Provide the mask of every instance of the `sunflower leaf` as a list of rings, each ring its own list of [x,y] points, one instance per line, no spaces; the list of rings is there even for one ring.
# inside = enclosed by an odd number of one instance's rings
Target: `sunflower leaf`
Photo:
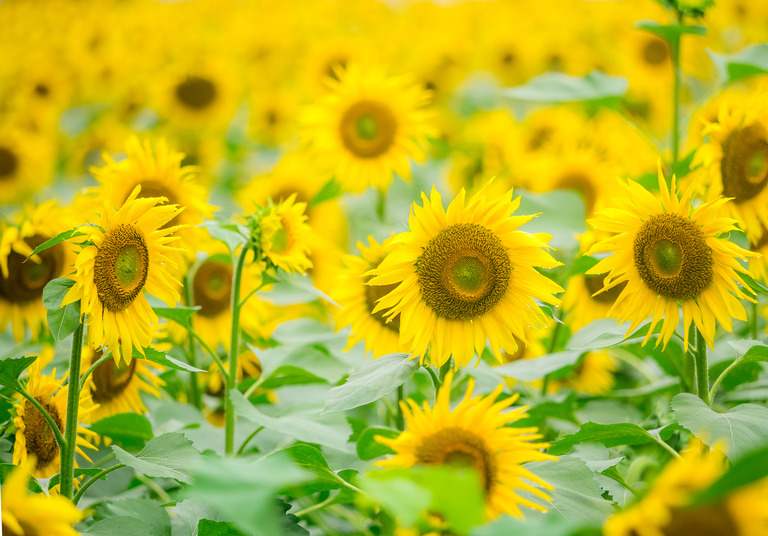
[[[628,88],[628,82],[626,78],[607,75],[599,71],[594,71],[582,77],[572,76],[561,73],[547,72],[535,77],[525,84],[520,86],[503,89],[503,96],[509,99],[533,102],[562,103],[569,102],[597,101],[618,98],[625,94]]]
[[[132,358],[137,359],[146,359],[173,369],[178,370],[192,372],[206,372],[205,370],[197,368],[182,362],[162,352],[150,347],[144,348],[144,355],[134,345]]]
[[[145,417],[141,415],[133,413],[124,413],[103,418],[91,425],[90,430],[102,436],[108,437],[118,442],[127,447],[143,447],[147,441],[153,438],[152,426],[149,420]]]
[[[315,206],[325,201],[331,200],[337,197],[341,194],[341,186],[335,179],[331,178],[328,182],[327,181],[310,202],[310,206]]]
[[[112,445],[112,449],[119,461],[132,468],[141,474],[152,477],[158,477],[173,478],[181,482],[190,483],[191,479],[190,467],[200,456],[200,452],[192,446],[192,442],[180,433],[167,433],[151,439],[144,448],[136,455],[131,454],[116,445]]]
[[[356,449],[358,456],[361,460],[368,461],[389,454],[394,454],[394,451],[389,447],[377,441],[375,436],[380,436],[388,438],[394,438],[399,436],[400,431],[391,428],[373,427],[369,427],[364,430],[358,439]]]
[[[768,295],[768,287],[752,278],[752,277],[744,273],[740,273],[739,276],[755,293],[759,294]]]
[[[75,331],[80,323],[80,299],[59,309],[49,309],[47,313],[47,322],[52,335],[56,341],[62,341]]]
[[[75,280],[68,278],[57,278],[48,282],[43,289],[43,304],[48,309],[59,309],[64,298],[71,288],[75,285]]]
[[[75,468],[74,473],[75,478],[85,475],[90,476],[94,476],[100,473],[103,469],[96,467],[92,468]],[[60,483],[60,478],[61,474],[57,473],[50,478],[48,482],[48,490],[54,487]],[[107,479],[109,475],[106,475],[101,478]]]
[[[374,360],[354,370],[345,383],[340,386],[332,388],[327,394],[324,414],[356,408],[377,400],[390,393],[409,379],[419,367],[418,360],[408,359],[408,354],[400,353],[395,353]]]
[[[22,372],[32,364],[37,358],[37,356],[25,356],[23,357],[7,359],[0,361],[0,384],[10,387],[14,387],[18,384],[18,380]]]
[[[89,536],[124,536],[128,534],[141,534],[149,536],[162,536],[155,533],[150,525],[134,517],[126,516],[117,516],[98,521],[80,532],[81,534]]]
[[[192,316],[202,308],[199,306],[177,306],[172,308],[166,307],[153,307],[153,311],[157,314],[158,317],[165,318],[173,321],[184,327],[189,327]]]
[[[635,24],[635,27],[653,34],[663,39],[669,43],[678,42],[681,36],[686,34],[693,35],[706,35],[706,28],[701,26],[692,26],[679,24],[671,25],[661,25],[654,21],[641,21]]]
[[[768,44],[762,43],[748,46],[738,52],[731,54],[720,54],[710,51],[708,52],[720,75],[724,79],[729,83],[733,83],[740,80],[768,72]]]
[[[570,350],[546,355],[532,359],[519,360],[499,366],[494,368],[494,372],[503,377],[511,378],[522,381],[534,381],[543,378],[548,375],[566,368],[575,365],[582,353],[583,352]]]
[[[71,238],[84,235],[80,232],[75,228],[63,232],[37,246],[29,256],[25,260],[25,262],[35,255],[60,243]]]
[[[576,444],[588,442],[598,442],[608,447],[623,445],[636,445],[654,442],[655,438],[644,429],[636,424],[625,423],[600,424],[592,422],[587,422],[581,426],[580,430],[573,434],[569,434],[554,443],[548,450],[549,454],[558,455],[566,453]]]
[[[337,489],[344,485],[341,478],[330,468],[327,461],[321,451],[315,447],[307,444],[298,444],[276,452],[288,454],[298,466],[313,472],[316,478],[314,482],[302,484],[301,488],[304,493],[309,494],[319,491],[325,491]]]

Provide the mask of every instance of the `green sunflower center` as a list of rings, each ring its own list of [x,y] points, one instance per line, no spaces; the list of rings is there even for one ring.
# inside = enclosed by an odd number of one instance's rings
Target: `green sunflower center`
[[[14,152],[7,148],[0,146],[0,181],[9,180],[13,177],[18,167],[18,158]]]
[[[217,96],[217,90],[213,82],[205,78],[198,76],[188,76],[186,79],[177,85],[175,90],[176,96],[180,103],[186,107],[196,111],[202,110],[208,107],[213,103]]]
[[[37,468],[44,468],[54,461],[59,452],[59,448],[52,429],[39,410],[30,401],[24,401],[24,435],[27,453],[35,455],[37,462]],[[49,414],[59,430],[63,432],[63,424],[57,408],[49,397],[34,397]]]
[[[196,271],[193,281],[194,299],[196,304],[202,308],[197,312],[204,317],[214,317],[225,311],[229,310],[230,306],[233,270],[230,264],[214,260],[207,260]]]
[[[677,214],[664,213],[652,217],[642,225],[635,238],[633,251],[635,265],[641,277],[650,290],[667,298],[675,300],[689,300],[697,297],[712,283],[713,273],[712,249],[707,245],[704,234],[692,221]]]
[[[24,303],[41,299],[43,289],[48,282],[59,275],[64,263],[64,244],[58,244],[38,254],[40,259],[39,263],[31,259],[26,261],[26,256],[13,251],[10,252],[7,259],[9,274],[7,279],[0,274],[0,297],[8,301],[16,303]],[[25,239],[25,243],[33,249],[48,240],[48,238],[37,234]]]
[[[478,224],[455,224],[441,231],[430,241],[417,261],[417,274],[424,301],[438,316],[451,320],[468,320],[483,315],[494,307],[506,293],[512,271],[510,259],[500,238],[490,230]]]
[[[626,286],[627,282],[622,282],[608,290],[595,295],[594,294],[602,289],[605,285],[604,281],[607,274],[602,274],[600,275],[586,275],[584,282],[586,288],[589,293],[592,300],[603,303],[612,305],[614,303]]]
[[[369,285],[365,284],[365,291],[366,302],[369,312],[373,318],[386,328],[396,333],[399,333],[400,327],[400,315],[398,314],[388,322],[383,310],[374,313],[373,311],[377,304],[378,300],[393,291],[399,284],[383,285]]]
[[[118,398],[126,389],[130,385],[136,369],[137,363],[137,359],[132,359],[130,364],[126,365],[123,361],[119,366],[111,359],[109,359],[95,368],[92,374],[93,386],[91,391],[94,402],[102,404]],[[93,360],[100,358],[100,353],[97,353]]]
[[[149,253],[144,234],[135,225],[123,224],[115,227],[108,232],[104,238],[96,256],[94,266],[94,279],[98,296],[104,307],[113,312],[118,312],[128,308],[144,287],[147,279],[149,264]]]
[[[342,143],[353,155],[362,158],[375,158],[387,152],[393,145],[398,127],[396,118],[390,107],[378,101],[370,100],[362,100],[353,104],[344,112],[339,126]]]
[[[483,439],[471,431],[458,427],[449,427],[438,431],[424,438],[416,450],[415,455],[418,464],[435,465],[450,465],[475,468],[480,476],[486,493],[490,492],[495,482],[497,473],[497,467],[494,454]]]
[[[723,186],[723,195],[727,197],[733,197],[735,203],[742,203],[752,199],[762,192],[768,182],[768,132],[763,125],[756,123],[733,131],[727,136],[722,145],[723,156],[721,162],[721,171]]]
[[[271,238],[271,251],[275,253],[281,253],[285,252],[289,245],[289,236],[284,227],[281,227],[275,231]]]
[[[670,522],[660,529],[664,536],[732,536],[740,534],[740,530],[726,506],[721,502],[696,508],[673,510]]]
[[[645,62],[646,63],[654,66],[664,64],[670,57],[669,48],[666,42],[659,38],[654,37],[650,37],[643,47],[642,52],[642,57]]]

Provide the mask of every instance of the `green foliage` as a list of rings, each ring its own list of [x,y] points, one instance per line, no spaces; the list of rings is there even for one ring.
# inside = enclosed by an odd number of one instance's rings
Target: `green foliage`
[[[563,454],[571,450],[574,445],[587,442],[598,442],[608,447],[613,447],[621,445],[637,445],[654,442],[655,438],[644,429],[636,424],[627,423],[599,424],[592,422],[587,422],[581,426],[577,433],[567,435],[552,445],[548,452],[555,455]]]
[[[62,242],[75,237],[83,236],[83,233],[80,232],[75,228],[63,232],[37,246],[33,251],[26,259],[27,261],[33,256]]]
[[[550,72],[535,77],[524,85],[505,89],[502,95],[508,99],[535,102],[558,103],[585,101],[599,101],[618,98],[624,95],[629,87],[626,78],[607,75],[598,71],[594,71],[582,77]]]
[[[727,83],[733,83],[750,77],[768,72],[768,44],[761,43],[748,46],[740,51],[732,54],[720,54],[713,52],[709,53],[722,79]]]
[[[545,355],[534,359],[517,361],[496,367],[495,371],[502,376],[515,379],[522,381],[533,381],[575,365],[583,352],[577,351],[566,351],[563,352]]]
[[[375,436],[381,436],[387,438],[396,438],[401,432],[393,428],[373,427],[369,427],[364,430],[357,440],[356,453],[361,460],[368,461],[389,454],[394,454],[394,451],[387,446],[377,441]]]
[[[74,279],[64,278],[57,278],[48,282],[43,290],[43,304],[48,309],[47,314],[47,320],[49,328],[55,340],[60,341],[64,339],[74,332],[77,328],[80,322],[80,304],[79,300],[62,307],[61,306],[63,299],[75,283]]]
[[[167,433],[154,438],[137,454],[133,455],[115,445],[111,447],[118,460],[126,465],[131,467],[139,473],[152,477],[158,477],[173,478],[181,482],[191,483],[191,475],[190,471],[193,463],[201,457],[199,451],[192,446],[192,442],[179,433]]]
[[[10,387],[15,389],[18,384],[18,380],[23,371],[27,369],[37,358],[37,356],[26,356],[23,357],[0,360],[0,384]]]
[[[173,321],[184,327],[190,327],[192,317],[196,312],[200,310],[200,306],[186,306],[178,305],[172,308],[168,307],[153,307],[153,311],[161,318],[165,318]]]
[[[147,418],[141,415],[133,413],[124,413],[103,418],[90,426],[90,430],[102,436],[110,438],[128,448],[140,448],[144,446],[147,441],[151,440],[154,436],[151,424]]]
[[[718,501],[742,487],[753,483],[768,476],[768,446],[764,446],[746,454],[735,460],[729,469],[711,486],[697,497],[693,504],[703,504]]]
[[[132,357],[134,359],[145,359],[165,366],[177,370],[191,372],[206,372],[205,370],[197,368],[182,362],[165,353],[150,347],[143,349],[144,353],[142,354],[136,346],[134,346]]]

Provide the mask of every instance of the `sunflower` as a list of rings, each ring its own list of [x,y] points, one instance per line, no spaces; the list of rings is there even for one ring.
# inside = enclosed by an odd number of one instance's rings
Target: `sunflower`
[[[362,192],[369,184],[385,190],[392,181],[393,172],[406,179],[410,177],[408,157],[422,161],[426,156],[421,146],[425,144],[426,137],[435,134],[429,122],[429,113],[423,109],[429,99],[429,94],[407,77],[389,77],[379,70],[354,64],[343,70],[337,70],[338,80],[327,80],[332,92],[318,103],[306,109],[302,117],[305,138],[322,169],[334,174],[346,192]]]
[[[306,224],[307,217],[304,213],[306,208],[306,203],[296,203],[296,194],[292,194],[286,200],[271,206],[259,221],[260,239],[260,245],[264,258],[273,265],[289,273],[296,272],[304,273],[312,264],[308,257],[312,238],[311,228]]]
[[[520,464],[528,462],[557,459],[539,450],[548,447],[549,443],[533,442],[541,438],[536,427],[518,428],[504,425],[526,417],[527,406],[501,413],[517,400],[517,394],[496,402],[503,389],[500,384],[490,395],[472,397],[475,382],[470,377],[466,394],[458,406],[450,410],[450,392],[453,375],[450,371],[440,389],[433,409],[425,403],[422,410],[412,399],[401,403],[407,429],[395,438],[376,437],[377,441],[386,445],[396,452],[394,456],[376,464],[384,467],[407,468],[417,465],[456,465],[473,467],[478,471],[485,494],[487,518],[494,518],[504,513],[517,517],[523,517],[520,505],[546,512],[541,505],[520,495],[517,491],[523,491],[548,501],[550,497],[540,488],[553,488]]]
[[[717,215],[729,200],[722,198],[704,203],[692,210],[691,201],[694,189],[690,187],[678,198],[674,175],[670,189],[659,167],[658,177],[660,196],[655,196],[633,180],[622,185],[627,197],[615,201],[618,206],[601,212],[589,222],[599,230],[619,234],[596,243],[587,253],[614,252],[587,271],[587,275],[605,275],[602,292],[608,291],[620,285],[625,285],[607,315],[617,314],[620,322],[632,321],[627,334],[632,333],[647,317],[652,317],[651,328],[642,344],[648,341],[656,324],[664,318],[661,334],[656,345],[663,341],[664,348],[679,324],[679,302],[682,306],[684,333],[684,350],[688,345],[688,330],[692,320],[709,346],[713,349],[716,321],[728,331],[732,331],[731,317],[746,321],[746,313],[739,299],[753,300],[743,293],[736,283],[746,286],[737,272],[750,273],[737,262],[755,254],[716,236],[734,229],[735,220]]]
[[[158,324],[158,320],[143,291],[147,292],[172,307],[179,301],[178,282],[170,272],[177,267],[170,256],[179,249],[168,244],[178,239],[173,234],[180,226],[164,227],[181,212],[176,205],[161,205],[163,198],[138,198],[140,187],[136,186],[120,209],[104,204],[99,226],[84,226],[80,229],[86,235],[76,262],[75,283],[65,297],[62,306],[81,299],[81,313],[87,315],[88,345],[97,348],[104,345],[112,352],[116,362],[124,361],[130,363],[133,347],[143,354],[143,349],[151,344],[151,326]]]
[[[18,202],[37,192],[50,182],[53,176],[53,168],[55,156],[51,143],[40,135],[34,134],[16,125],[6,122],[0,129],[0,204],[4,205]]]
[[[603,395],[608,394],[615,384],[614,376],[617,366],[615,359],[607,351],[592,351],[582,356],[577,365],[570,373],[560,380],[549,382],[549,392],[555,392],[562,388],[570,387],[577,392],[592,395]]]
[[[141,141],[133,135],[126,143],[126,159],[117,162],[107,154],[103,155],[105,166],[98,168],[91,168],[91,172],[104,188],[108,200],[115,206],[121,206],[137,186],[142,186],[137,199],[153,197],[166,198],[160,204],[176,204],[184,210],[164,226],[183,225],[189,227],[178,230],[176,234],[180,237],[179,246],[192,256],[199,240],[202,229],[197,226],[213,216],[213,207],[206,202],[208,196],[205,188],[196,182],[197,167],[191,166],[181,166],[185,155],[169,148],[166,140],[159,140],[154,145],[148,140]]]
[[[378,299],[394,289],[397,285],[379,286],[367,284],[370,277],[367,273],[378,267],[387,254],[395,249],[398,244],[390,238],[381,245],[370,235],[367,248],[361,241],[357,245],[361,256],[346,255],[345,260],[345,269],[339,276],[336,286],[332,294],[341,307],[334,310],[337,330],[347,326],[352,327],[348,339],[347,350],[364,340],[366,352],[373,351],[374,358],[387,354],[397,352],[407,353],[410,348],[399,340],[400,316],[396,315],[388,321],[382,312],[373,312]]]
[[[733,202],[724,206],[727,215],[742,222],[748,237],[753,244],[758,244],[768,228],[768,212],[765,207],[768,202],[768,128],[768,107],[765,103],[766,90],[761,90],[748,95],[731,92],[721,101],[714,123],[703,119],[702,135],[708,140],[697,151],[693,164],[702,166],[698,177],[705,189],[704,197],[708,200],[723,196],[732,198]]]
[[[372,273],[371,285],[397,285],[378,301],[374,314],[386,308],[385,318],[401,315],[401,341],[408,343],[413,355],[425,360],[428,346],[430,362],[441,367],[452,355],[457,367],[466,365],[490,342],[494,355],[501,361],[502,350],[513,353],[518,347],[517,340],[525,341],[524,327],[547,321],[536,300],[556,305],[560,301],[551,294],[563,291],[559,286],[538,272],[536,268],[550,268],[561,265],[544,250],[550,235],[532,235],[517,229],[535,216],[511,216],[519,205],[519,199],[512,201],[512,190],[489,198],[484,187],[466,203],[463,189],[445,211],[440,194],[433,188],[430,199],[422,192],[423,207],[414,205],[409,223],[411,230],[396,236],[399,244]]]
[[[612,317],[609,313],[618,297],[626,286],[626,282],[621,283],[606,291],[600,292],[604,285],[606,274],[592,275],[581,274],[570,277],[563,295],[563,309],[567,313],[566,320],[573,333],[595,320]]]
[[[649,491],[636,504],[608,518],[603,528],[604,536],[686,536],[696,534],[711,536],[765,536],[768,523],[768,479],[764,478],[755,483],[738,488],[719,500],[696,506],[691,506],[698,494],[706,490],[725,472],[726,462],[722,451],[716,448],[709,451],[697,441],[684,450],[681,458],[671,461],[656,479]]]
[[[2,533],[6,536],[30,536],[35,535],[58,536],[76,536],[80,534],[72,527],[85,516],[71,501],[58,495],[30,494],[28,490],[28,483],[30,475],[36,462],[33,457],[29,457],[25,463],[14,469],[6,478],[2,488],[2,494],[0,502],[2,506]]]
[[[116,363],[112,360],[108,360],[97,366],[88,378],[83,388],[89,390],[93,400],[98,406],[91,415],[92,422],[121,413],[135,413],[144,414],[147,410],[139,396],[142,391],[160,398],[159,388],[166,384],[163,380],[154,374],[150,368],[160,369],[160,366],[141,359],[133,359],[128,363]],[[82,355],[82,366],[85,371],[102,356],[102,351],[85,346]]]
[[[24,338],[25,328],[29,328],[33,340],[38,339],[43,331],[47,331],[47,313],[42,300],[43,289],[48,282],[69,272],[75,258],[64,243],[60,243],[41,252],[25,262],[35,248],[73,226],[71,212],[57,206],[54,201],[48,201],[22,213],[15,222],[4,227],[0,232],[0,331],[4,331],[10,321],[14,338],[18,343]]]
[[[49,478],[60,471],[61,463],[61,454],[53,432],[43,416],[35,406],[20,395],[16,395],[12,411],[14,414],[13,421],[16,431],[12,462],[16,465],[25,465],[30,458],[36,461],[32,475],[37,478]],[[66,420],[68,386],[63,385],[64,378],[57,380],[55,368],[50,375],[43,375],[41,366],[36,361],[29,369],[29,380],[25,390],[45,408],[64,436]],[[85,437],[93,438],[95,434],[78,425],[78,433],[76,443],[76,452],[90,461],[83,448],[96,449]],[[84,390],[80,392],[79,409],[79,417],[85,421],[95,409],[90,393]]]

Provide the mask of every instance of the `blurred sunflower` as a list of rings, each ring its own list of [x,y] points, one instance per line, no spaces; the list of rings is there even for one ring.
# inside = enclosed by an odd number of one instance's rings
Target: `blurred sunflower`
[[[42,136],[31,133],[8,122],[0,127],[0,204],[17,203],[37,192],[52,181],[55,155],[50,142]]]
[[[536,268],[550,268],[561,265],[545,251],[549,235],[532,235],[517,229],[535,216],[511,216],[519,205],[519,199],[512,201],[512,190],[489,198],[484,187],[465,204],[465,190],[461,191],[445,211],[440,194],[433,188],[430,199],[422,192],[423,207],[413,206],[409,223],[410,231],[396,236],[399,244],[372,273],[371,285],[398,285],[378,300],[374,313],[387,309],[384,316],[388,319],[400,314],[402,342],[409,344],[412,354],[424,360],[428,354],[431,365],[441,366],[453,356],[457,368],[467,364],[484,349],[488,339],[494,354],[501,361],[502,350],[513,353],[517,348],[517,340],[525,340],[524,328],[536,323],[543,324],[547,319],[535,300],[556,305],[560,301],[551,294],[563,291],[559,286],[538,272]]]
[[[71,501],[61,496],[29,493],[28,488],[29,475],[34,471],[36,460],[30,456],[25,462],[12,470],[3,483],[0,501],[2,505],[2,533],[6,536],[33,536],[37,535],[56,536],[79,536],[78,532],[72,526],[85,516]]]
[[[490,520],[504,514],[522,518],[521,505],[540,511],[547,511],[544,507],[520,494],[522,491],[548,501],[549,497],[543,489],[553,490],[551,486],[521,465],[533,461],[556,460],[554,456],[542,452],[549,444],[535,441],[541,438],[536,427],[517,428],[505,425],[526,417],[527,406],[501,413],[517,400],[518,396],[514,395],[501,401],[496,401],[502,390],[501,384],[488,396],[473,396],[474,382],[470,377],[465,397],[454,409],[450,410],[450,393],[453,373],[449,372],[439,391],[433,409],[425,403],[422,409],[411,399],[401,403],[407,429],[394,439],[377,436],[376,440],[395,451],[395,455],[387,460],[376,462],[381,467],[407,468],[417,465],[451,465],[468,466],[476,469],[485,493],[486,515]]]
[[[635,504],[609,517],[603,528],[604,536],[686,536],[690,535],[725,536],[763,536],[768,526],[768,479],[764,478],[754,483],[738,488],[719,500],[699,505],[693,504],[699,493],[706,491],[726,470],[726,461],[722,451],[716,448],[709,450],[696,440],[682,452],[682,457],[671,461],[656,479],[646,494]]]
[[[48,282],[70,272],[75,258],[63,242],[39,253],[26,262],[25,261],[35,248],[73,226],[71,211],[57,206],[54,201],[49,201],[23,211],[15,222],[0,228],[0,331],[4,331],[10,321],[14,338],[18,343],[24,338],[25,328],[29,328],[33,340],[36,340],[47,326],[47,312],[42,300],[43,289]]]
[[[160,198],[138,199],[140,187],[136,186],[119,210],[105,201],[99,225],[80,227],[85,236],[76,263],[75,283],[64,298],[61,306],[81,300],[81,313],[87,316],[88,344],[93,347],[107,346],[118,364],[121,359],[130,364],[133,347],[140,352],[151,344],[151,326],[158,324],[158,320],[143,291],[148,292],[171,307],[179,301],[178,282],[170,271],[177,267],[170,256],[179,249],[169,244],[178,239],[173,234],[179,227],[166,227],[180,212],[176,205],[160,205]]]
[[[296,194],[292,194],[287,199],[269,207],[259,220],[260,245],[264,258],[273,265],[289,273],[294,272],[304,273],[312,264],[308,257],[312,236],[310,227],[306,224],[307,216],[305,215],[306,203],[296,203]]]
[[[642,344],[648,341],[655,325],[663,320],[661,334],[656,343],[664,342],[664,348],[679,324],[679,302],[682,306],[685,350],[688,345],[688,329],[693,321],[711,349],[714,343],[715,319],[727,331],[732,331],[731,317],[746,321],[746,313],[739,299],[753,300],[738,288],[736,282],[747,288],[737,272],[750,273],[738,263],[754,254],[716,236],[734,229],[735,220],[718,215],[728,200],[721,198],[700,205],[693,210],[691,203],[694,188],[690,187],[678,198],[674,175],[669,188],[659,167],[658,176],[660,196],[655,196],[633,180],[622,186],[627,196],[617,201],[617,206],[600,212],[590,223],[599,230],[618,234],[595,244],[587,253],[614,252],[585,273],[589,275],[607,274],[603,281],[603,291],[608,291],[620,285],[625,285],[608,314],[616,313],[621,322],[628,320],[632,322],[627,334],[632,333],[647,317],[652,317],[651,327]]]
[[[23,465],[33,458],[36,462],[31,473],[35,478],[49,478],[60,471],[61,461],[61,453],[53,432],[41,413],[33,404],[20,395],[14,397],[13,415],[13,424],[16,430],[12,462],[16,465]],[[45,408],[63,435],[65,435],[68,387],[63,385],[64,378],[57,380],[55,368],[50,375],[42,375],[42,367],[35,361],[29,369],[29,379],[26,389],[30,396]],[[83,448],[96,449],[85,437],[93,438],[95,434],[78,425],[76,444],[76,452],[90,461]],[[80,392],[79,407],[79,418],[86,422],[95,408],[90,393],[84,390]]]
[[[435,134],[429,122],[429,113],[423,109],[429,100],[429,94],[407,77],[388,77],[381,70],[354,64],[343,70],[337,70],[338,80],[328,79],[332,91],[316,104],[308,107],[302,117],[304,137],[322,169],[332,173],[346,192],[360,192],[371,185],[385,190],[392,181],[393,172],[406,179],[410,177],[408,157],[422,161],[426,156],[422,147],[426,142],[426,137]]]
[[[598,396],[608,394],[615,385],[614,374],[617,369],[616,361],[607,351],[594,351],[585,353],[574,368],[564,378],[549,382],[549,392],[555,392],[562,388],[569,387],[579,393]]]
[[[377,300],[396,288],[396,284],[381,286],[366,284],[370,277],[369,272],[378,267],[387,254],[395,249],[398,244],[391,238],[379,244],[372,236],[368,236],[368,247],[361,242],[357,244],[361,256],[346,255],[345,260],[345,268],[339,275],[332,295],[341,306],[334,310],[337,331],[350,325],[351,331],[347,341],[347,350],[364,340],[366,352],[373,351],[374,358],[387,354],[397,352],[409,353],[409,346],[399,341],[400,316],[396,315],[388,321],[382,311],[374,313]]]

